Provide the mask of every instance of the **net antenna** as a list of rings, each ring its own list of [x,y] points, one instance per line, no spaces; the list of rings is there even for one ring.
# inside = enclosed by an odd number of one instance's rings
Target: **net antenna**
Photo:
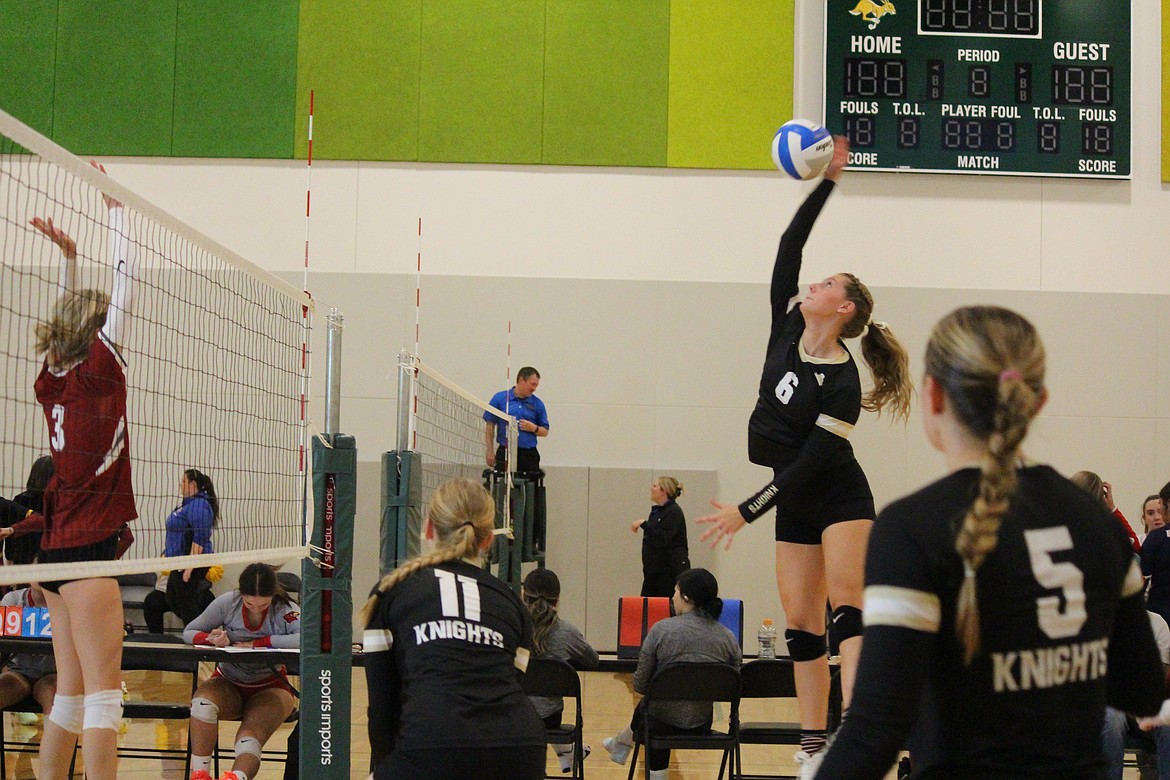
[[[430,497],[439,485],[452,478],[464,478],[483,483],[488,475],[486,457],[489,446],[494,450],[495,425],[505,425],[509,465],[516,463],[517,419],[503,413],[456,384],[416,357],[412,357],[399,364],[403,381],[399,385],[413,388],[408,409],[409,448],[421,457],[421,505],[424,518]],[[495,534],[513,538],[513,529],[511,505],[512,475],[510,469],[497,477],[504,486],[502,512],[498,512]],[[492,426],[490,445],[487,430],[488,424]]]
[[[45,321],[60,295],[59,275],[65,252],[32,220],[50,220],[76,243],[77,287],[109,291],[116,279],[132,279],[133,295],[127,329],[117,345],[125,364],[127,407],[125,416],[136,517],[129,525],[137,541],[120,561],[0,566],[0,584],[172,570],[238,562],[281,561],[306,555],[304,475],[299,467],[302,441],[301,392],[307,365],[303,335],[315,306],[309,296],[193,229],[0,110],[0,478],[0,495],[10,498],[24,491],[31,464],[51,449],[46,414],[32,390],[44,362],[35,347],[34,326]],[[211,537],[212,553],[163,558],[167,517],[180,503],[179,478],[192,467],[213,479],[221,513]],[[123,203],[118,220],[103,200],[103,194]],[[119,261],[132,273],[114,273]]]

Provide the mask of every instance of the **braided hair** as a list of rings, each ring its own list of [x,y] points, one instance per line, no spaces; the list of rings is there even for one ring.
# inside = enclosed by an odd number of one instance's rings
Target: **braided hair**
[[[981,639],[976,587],[978,570],[997,545],[999,530],[1017,487],[1016,469],[1020,446],[1046,396],[1044,385],[1046,358],[1043,345],[1032,323],[1013,311],[995,306],[976,306],[957,309],[938,323],[932,332],[926,350],[926,373],[940,385],[959,422],[973,435],[987,442],[987,454],[982,463],[977,495],[956,532],[955,547],[963,562],[965,575],[957,601],[956,634],[963,648],[965,663],[970,664],[980,649]]]
[[[359,614],[360,625],[367,625],[375,613],[380,597],[405,578],[424,568],[463,558],[476,558],[483,544],[491,537],[494,528],[495,506],[492,497],[482,485],[467,479],[452,479],[440,485],[431,496],[428,509],[428,518],[438,539],[437,547],[432,553],[414,558],[382,578],[375,592],[362,608]]]

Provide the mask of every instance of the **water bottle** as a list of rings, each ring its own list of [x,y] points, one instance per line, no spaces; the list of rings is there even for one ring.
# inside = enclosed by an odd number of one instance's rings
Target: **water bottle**
[[[761,659],[774,659],[776,656],[776,647],[777,631],[771,619],[764,619],[758,633],[758,641],[759,645],[758,656]]]

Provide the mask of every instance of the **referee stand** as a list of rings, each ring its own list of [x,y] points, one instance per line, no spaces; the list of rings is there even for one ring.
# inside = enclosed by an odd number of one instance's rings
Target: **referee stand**
[[[328,315],[328,337],[326,391],[326,423],[324,436],[312,438],[312,478],[314,517],[311,545],[321,551],[321,560],[302,560],[301,702],[296,741],[290,739],[290,750],[297,750],[296,760],[290,754],[285,776],[288,780],[293,766],[305,780],[350,780],[350,724],[352,673],[352,622],[353,608],[351,590],[354,520],[356,508],[356,479],[357,451],[354,437],[337,432],[339,419],[342,316],[335,308]]]
[[[518,595],[523,579],[522,564],[535,562],[540,569],[545,566],[546,532],[546,505],[543,469],[532,472],[514,472],[512,476],[511,508],[513,537],[497,536],[492,549],[492,562],[499,565],[499,578],[505,581]],[[495,498],[497,510],[497,527],[502,527],[507,505],[504,500],[507,484],[506,473],[488,468],[483,473],[485,485]]]

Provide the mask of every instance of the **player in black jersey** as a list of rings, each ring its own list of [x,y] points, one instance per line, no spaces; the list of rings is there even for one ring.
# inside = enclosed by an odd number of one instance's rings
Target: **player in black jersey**
[[[749,422],[749,460],[773,469],[773,481],[738,506],[711,502],[719,511],[698,521],[713,524],[701,538],[727,541],[746,524],[776,506],[776,580],[787,621],[786,642],[794,662],[802,729],[801,750],[795,758],[802,764],[825,745],[830,680],[826,648],[826,599],[834,609],[828,631],[840,651],[844,697],[847,707],[861,642],[861,610],[865,545],[875,512],[871,489],[847,439],[863,410],[878,411],[888,408],[904,419],[913,390],[906,351],[884,323],[871,321],[874,301],[867,288],[853,274],[836,274],[810,286],[807,297],[790,307],[797,294],[803,247],[848,158],[848,141],[837,137],[835,153],[822,182],[800,207],[781,239],[771,281],[772,322],[757,404]],[[860,337],[863,356],[874,376],[874,388],[863,396],[857,365],[842,339]]]
[[[815,777],[819,780],[884,777],[901,747],[911,748],[915,778],[1055,778],[1075,780],[1107,777],[1100,736],[1105,704],[1136,714],[1156,712],[1166,684],[1143,601],[1142,578],[1125,534],[1102,506],[1048,466],[1025,463],[1019,449],[1031,422],[1045,401],[1045,351],[1033,326],[1019,314],[997,307],[966,307],[953,312],[936,325],[927,344],[922,409],[927,439],[944,454],[951,474],[884,509],[873,528],[866,561],[865,640],[851,709]]]
[[[527,608],[507,586],[482,568],[481,555],[491,543],[495,511],[493,499],[481,485],[462,478],[441,484],[430,498],[427,520],[439,540],[435,552],[410,561],[382,579],[362,611],[372,771],[374,780],[443,780],[474,777],[478,780],[527,780],[544,777],[545,742],[543,724],[517,681],[516,669],[525,670],[532,642],[532,625]]]

